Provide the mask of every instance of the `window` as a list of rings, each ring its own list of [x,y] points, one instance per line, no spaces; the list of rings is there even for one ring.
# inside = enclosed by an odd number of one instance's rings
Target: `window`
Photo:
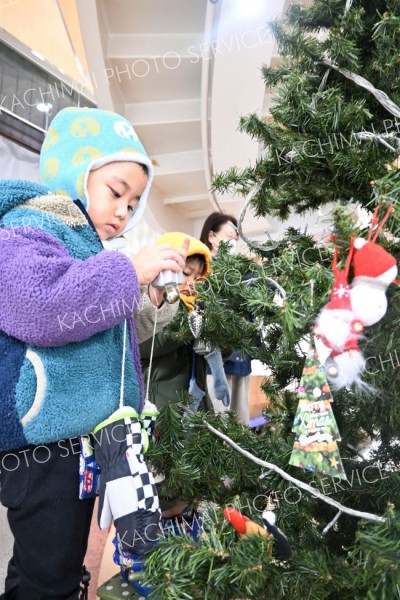
[[[39,67],[5,44],[0,41],[0,134],[5,136],[35,151],[39,151],[46,131],[55,115],[62,109],[69,106],[83,106],[94,107],[95,104],[82,94],[79,84],[74,83],[67,84]]]

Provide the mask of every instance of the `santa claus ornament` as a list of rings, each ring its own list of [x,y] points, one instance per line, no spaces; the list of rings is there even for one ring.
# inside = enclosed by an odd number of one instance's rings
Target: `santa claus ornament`
[[[353,241],[352,239],[344,270],[339,270],[337,266],[339,249],[335,248],[332,270],[334,274],[334,283],[329,301],[320,314],[314,329],[316,335],[320,342],[325,348],[323,354],[328,355],[325,365],[327,377],[334,387],[338,389],[361,381],[359,376],[364,367],[364,360],[358,345],[358,340],[364,328],[362,321],[358,319],[352,310],[350,296],[350,288],[348,282],[348,276],[353,254]]]
[[[329,355],[325,363],[326,374],[333,388],[339,389],[354,384],[361,386],[366,385],[362,381],[361,376],[365,366],[365,362],[358,346],[358,341],[365,327],[375,324],[385,315],[387,308],[386,289],[395,280],[397,273],[396,259],[376,242],[383,226],[393,209],[391,204],[380,223],[378,218],[379,206],[375,210],[367,240],[360,238],[351,241],[345,268],[341,271],[337,267],[339,249],[336,247],[332,268],[334,275],[334,283],[329,303],[323,308],[315,326],[315,334]],[[353,277],[349,287],[348,281],[350,269],[352,270]]]

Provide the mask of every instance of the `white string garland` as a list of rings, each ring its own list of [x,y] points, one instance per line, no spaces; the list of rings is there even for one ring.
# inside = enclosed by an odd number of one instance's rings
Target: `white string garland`
[[[385,108],[393,115],[400,118],[400,108],[389,98],[385,92],[374,87],[369,81],[345,68],[340,67],[327,58],[317,64],[322,64],[337,71],[358,85],[371,93],[378,101]]]
[[[342,513],[342,511],[338,511],[338,512],[335,516],[328,524],[323,530],[322,533],[324,536],[332,528],[340,517]]]
[[[250,460],[261,466],[265,467],[277,473],[284,479],[291,482],[299,488],[309,492],[313,496],[335,507],[340,511],[355,517],[362,518],[377,522],[386,522],[385,518],[380,516],[365,512],[351,509],[323,494],[316,489],[286,473],[283,469],[271,463],[262,460],[242,448],[230,438],[210,425],[207,421],[203,421],[204,425],[212,432],[226,442],[236,450]],[[336,515],[337,519],[333,521],[331,527],[341,515]]]
[[[361,140],[373,141],[376,140],[392,151],[398,153],[400,152],[400,138],[393,138],[393,136],[377,134],[370,132],[365,131],[363,132],[357,132],[352,134],[356,137]],[[397,148],[395,148],[386,141],[384,137],[389,137],[389,139],[394,139],[397,143]]]
[[[264,251],[270,251],[278,247],[278,242],[274,242],[267,230],[265,232],[271,244],[268,246],[264,244],[258,242],[254,242],[245,236],[242,228],[242,224],[248,208],[251,202],[256,195],[260,190],[260,186],[255,186],[252,191],[248,194],[243,207],[240,213],[238,221],[238,231],[239,235],[244,242],[251,248],[258,249]]]

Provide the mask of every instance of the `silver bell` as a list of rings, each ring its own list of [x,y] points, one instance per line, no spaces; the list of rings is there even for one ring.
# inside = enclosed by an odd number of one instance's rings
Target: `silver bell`
[[[164,287],[163,297],[166,302],[170,304],[172,304],[178,301],[180,297],[178,288],[174,285],[173,284],[169,284]]]

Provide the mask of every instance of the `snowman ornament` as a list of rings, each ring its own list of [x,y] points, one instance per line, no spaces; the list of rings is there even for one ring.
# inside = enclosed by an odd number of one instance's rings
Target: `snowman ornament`
[[[375,209],[367,239],[359,238],[350,240],[349,252],[344,270],[337,269],[338,251],[336,247],[332,268],[334,275],[334,284],[329,302],[324,308],[319,316],[314,329],[318,340],[328,355],[325,364],[326,374],[333,387],[338,389],[355,384],[361,387],[365,385],[360,378],[366,365],[357,342],[365,328],[374,325],[383,318],[387,310],[386,290],[397,276],[397,260],[376,242],[385,222],[394,208],[390,205],[380,224],[378,219],[379,206]],[[352,269],[352,278],[350,286],[348,284],[350,269]]]
[[[396,259],[388,252],[374,241],[368,241],[358,237],[354,242],[353,265],[353,277],[350,288],[350,296],[351,308],[355,317],[361,321],[364,327],[373,325],[383,318],[387,310],[386,290],[395,279],[397,275],[397,266]]]

